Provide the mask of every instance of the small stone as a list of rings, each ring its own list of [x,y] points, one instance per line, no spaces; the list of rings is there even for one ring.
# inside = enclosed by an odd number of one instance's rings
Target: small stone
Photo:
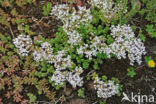
[[[70,96],[72,92],[72,89],[68,88],[66,88],[66,90],[64,92],[66,96]]]

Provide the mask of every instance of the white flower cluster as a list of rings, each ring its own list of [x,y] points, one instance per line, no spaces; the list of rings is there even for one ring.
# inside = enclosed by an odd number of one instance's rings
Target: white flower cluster
[[[34,50],[33,54],[35,62],[36,61],[43,61],[44,59],[48,61],[49,63],[50,61],[53,57],[52,52],[53,52],[49,43],[47,42],[43,42],[45,43],[42,43],[40,48],[35,50]]]
[[[57,55],[53,55],[53,52],[51,47],[49,43],[47,42],[43,42],[45,43],[42,43],[40,48],[38,50],[34,51],[33,56],[34,56],[34,60],[39,61],[43,61],[44,59],[47,60],[48,63],[54,64],[55,70],[56,70],[53,75],[51,79],[51,80],[55,82],[55,85],[60,85],[64,84],[65,81],[67,81],[74,87],[78,86],[82,86],[83,82],[83,78],[80,77],[80,75],[83,71],[81,67],[76,67],[76,69],[71,72],[70,71],[66,71],[66,69],[73,66],[74,64],[71,60],[71,59],[70,55],[66,56],[65,55],[66,52],[64,50],[60,51],[58,51]]]
[[[73,72],[67,71],[62,71],[56,70],[51,79],[51,80],[55,82],[55,85],[62,85],[66,82],[64,81],[68,81],[75,89],[77,87],[75,86],[80,86],[80,88],[83,84],[83,78],[81,77],[80,76],[81,73],[83,73],[83,70],[80,66],[79,68],[77,67],[76,66],[75,70],[71,71]]]
[[[82,24],[86,24],[87,25],[90,21],[91,23],[92,18],[90,9],[86,9],[86,7],[82,7],[78,6],[78,10],[79,8],[78,12],[75,8],[72,8],[72,10],[70,10],[70,6],[67,4],[63,4],[61,5],[55,5],[52,10],[51,13],[51,15],[54,15],[63,22],[63,26],[64,30],[67,34],[69,37],[68,43],[73,45],[77,45],[77,43],[81,42],[82,38],[78,32],[76,31],[80,26],[81,22]]]
[[[33,54],[35,62],[36,61],[41,61],[45,60],[49,63],[54,64],[54,66],[56,69],[57,70],[64,70],[69,67],[70,67],[74,64],[71,60],[71,58],[69,54],[66,58],[65,55],[66,52],[64,50],[60,51],[58,51],[57,55],[53,55],[53,51],[50,44],[47,42],[43,42],[45,43],[42,43],[40,48],[37,50],[35,50]]]
[[[77,49],[78,54],[84,54],[85,57],[90,59],[91,60],[92,60],[94,56],[95,58],[98,53],[102,53],[102,52],[106,54],[107,54],[108,58],[110,57],[111,50],[110,49],[106,43],[106,38],[104,38],[101,36],[97,36],[92,39],[90,38],[92,40],[90,45],[86,44],[83,44],[82,47],[81,45],[79,49]]]
[[[97,77],[96,77],[94,81],[94,87],[96,91],[97,89],[97,95],[98,97],[106,99],[113,96],[113,95],[117,95],[115,94],[119,93],[119,84],[115,83],[115,82],[110,80],[106,83],[102,81]]]
[[[18,51],[19,55],[26,56],[28,56],[28,54],[32,45],[32,41],[31,38],[27,35],[19,35],[17,38],[13,39],[13,42],[16,48],[18,48]]]
[[[69,8],[68,4],[63,4],[61,5],[56,5],[52,8],[51,12],[52,13],[50,14],[55,16],[63,22],[64,25],[66,22],[67,18],[69,18],[70,10],[70,6]]]
[[[86,9],[86,7],[82,7],[78,6],[79,11],[78,9],[78,11],[73,7],[71,11],[70,5],[66,4],[62,4],[60,5],[56,5],[52,8],[51,15],[54,15],[55,16],[63,22],[63,27],[65,27],[65,30],[69,30],[70,31],[77,30],[73,28],[79,28],[79,27],[81,23],[84,24],[89,24],[87,23],[91,22],[92,18],[90,9]]]
[[[93,40],[91,46],[92,47],[93,47],[92,51],[93,49],[95,51],[96,49],[96,55],[99,51],[99,53],[103,53],[102,52],[106,54],[108,58],[110,58],[111,50],[107,44],[106,45],[106,40],[108,39],[101,37],[103,36],[96,36]]]
[[[119,11],[124,9],[124,5],[122,2],[121,2],[117,4],[114,4],[116,3],[112,0],[91,0],[87,3],[91,4],[92,7],[96,7],[100,9],[102,9],[102,11],[104,14],[104,15],[107,19],[110,18],[114,17],[115,14],[119,12]],[[125,9],[124,13],[128,12],[127,11],[127,7],[126,9],[125,7],[126,11]]]
[[[97,55],[98,52],[103,53],[101,52],[105,53],[110,59],[110,54],[112,53],[116,55],[117,55],[118,59],[125,58],[126,58],[126,53],[128,53],[128,57],[130,60],[130,64],[133,65],[135,61],[136,62],[140,65],[142,62],[142,55],[145,55],[146,53],[144,43],[142,43],[140,39],[135,37],[135,35],[130,26],[125,25],[121,26],[120,25],[116,26],[112,26],[111,29],[111,33],[110,35],[114,38],[114,42],[109,45],[106,44],[106,38],[102,38],[102,36],[97,36],[91,40],[91,45],[85,44],[78,49],[77,50],[78,54],[84,54],[86,58],[92,59],[92,57]]]
[[[66,80],[66,75],[69,74],[65,71],[63,72],[59,71],[55,71],[51,79],[51,81],[54,81],[55,83],[55,85],[63,85],[64,84]]]
[[[142,62],[142,55],[145,55],[146,53],[144,43],[138,38],[136,38],[134,33],[129,25],[128,26],[126,25],[121,25],[123,26],[117,25],[119,26],[112,26],[111,29],[111,33],[110,35],[115,39],[114,43],[111,44],[110,47],[112,51],[112,53],[114,53],[119,59],[124,58],[126,58],[126,52],[128,53],[128,57],[130,60],[130,64],[133,65],[135,61],[140,65]]]
[[[71,61],[71,57],[69,54],[66,58],[65,55],[65,51],[63,50],[61,51],[59,51],[57,55],[54,56],[54,63],[53,61],[54,65],[54,68],[55,66],[56,70],[65,70],[69,67],[73,66],[75,64]]]
[[[112,0],[90,0],[89,3],[90,4],[94,7],[97,7],[103,9],[103,11],[110,9],[111,9],[113,4],[114,4]]]

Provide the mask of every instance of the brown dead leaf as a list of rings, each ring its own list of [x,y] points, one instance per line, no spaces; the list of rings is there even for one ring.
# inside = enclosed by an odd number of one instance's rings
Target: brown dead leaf
[[[84,99],[76,98],[77,99],[72,99],[69,104],[88,104],[90,103],[86,103],[88,102]]]

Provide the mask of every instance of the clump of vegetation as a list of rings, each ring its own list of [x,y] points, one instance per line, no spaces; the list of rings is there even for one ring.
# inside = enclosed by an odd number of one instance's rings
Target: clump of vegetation
[[[44,102],[58,103],[62,104],[63,102],[68,100],[70,94],[76,92],[76,96],[86,99],[90,96],[87,91],[92,91],[98,102],[97,103],[103,104],[107,103],[107,99],[117,95],[120,96],[123,88],[122,78],[117,78],[109,74],[102,71],[101,65],[110,60],[129,60],[129,64],[127,64],[125,70],[127,69],[127,75],[132,78],[137,75],[137,70],[141,67],[147,65],[149,68],[154,69],[156,65],[154,56],[145,57],[145,65],[143,63],[142,57],[147,54],[146,48],[144,43],[148,42],[147,33],[154,40],[156,36],[156,29],[155,25],[156,19],[156,4],[155,0],[141,0],[130,2],[127,0],[92,0],[84,2],[77,0],[62,1],[60,2],[52,1],[46,2],[45,0],[41,1],[33,0],[0,0],[0,93],[3,93],[0,97],[0,103],[18,103],[22,104],[35,103],[46,103]],[[136,15],[140,15],[148,23],[143,27],[139,27],[132,22]],[[43,99],[48,101],[41,101],[39,96],[43,96]],[[87,87],[89,82],[93,87],[91,88]],[[58,20],[61,25],[57,26],[56,20]],[[69,93],[65,90],[69,87]],[[49,34],[46,33],[50,30]],[[141,3],[141,5],[135,5]],[[63,93],[59,93],[63,91]]]
[[[128,71],[127,75],[131,77],[134,77],[136,74],[133,67],[131,67],[126,70]]]
[[[47,2],[47,4],[43,6],[43,13],[46,17],[50,12],[52,7],[52,3],[51,2]]]
[[[28,93],[27,95],[29,98],[31,103],[35,102],[36,100],[36,95],[35,97],[32,93]]]
[[[84,98],[85,98],[85,94],[84,93],[85,89],[83,88],[81,89],[79,89],[78,92],[78,96]]]
[[[151,38],[156,38],[156,29],[152,24],[150,25],[146,25],[146,31]]]
[[[140,0],[144,3],[145,7],[145,8],[140,11],[141,14],[145,14],[147,20],[153,22],[153,23],[156,22],[156,1],[154,0]]]

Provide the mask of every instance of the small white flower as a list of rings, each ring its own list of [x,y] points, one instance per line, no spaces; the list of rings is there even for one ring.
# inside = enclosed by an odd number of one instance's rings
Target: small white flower
[[[116,3],[112,0],[91,0],[87,3],[91,4],[92,7],[96,7],[100,9],[104,14],[104,16],[108,19],[112,19],[110,18],[114,17],[115,14],[124,9],[124,4],[125,3],[121,2],[117,4],[114,4]],[[124,13],[128,12],[127,11],[127,8],[125,8]],[[113,6],[114,5],[116,6]]]
[[[72,87],[76,88],[74,87],[80,86],[80,88],[83,84],[83,78],[81,77],[80,76],[81,73],[83,73],[83,71],[81,67],[78,68],[77,66],[76,69],[71,72],[68,71],[62,72],[58,70],[55,71],[55,75],[54,73],[51,79],[51,80],[55,82],[55,85],[61,85],[66,81],[68,81],[72,86]]]
[[[96,91],[97,89],[97,95],[98,97],[108,99],[106,98],[112,97],[112,96],[117,94],[118,92],[119,94],[119,88],[118,84],[115,84],[114,81],[109,80],[108,83],[106,83],[102,81],[100,81],[100,80],[97,76],[94,81],[94,87]]]
[[[41,44],[41,46],[43,49],[50,48],[51,47],[49,43],[47,42],[45,42]]]
[[[24,56],[28,56],[29,50],[30,49],[32,45],[32,41],[30,37],[27,35],[19,35],[17,38],[13,39],[13,42],[16,48],[18,48],[18,51],[20,55]]]
[[[63,85],[65,80],[66,80],[65,75],[66,74],[59,71],[55,71],[55,72],[52,77],[51,80],[55,82],[55,85]]]

